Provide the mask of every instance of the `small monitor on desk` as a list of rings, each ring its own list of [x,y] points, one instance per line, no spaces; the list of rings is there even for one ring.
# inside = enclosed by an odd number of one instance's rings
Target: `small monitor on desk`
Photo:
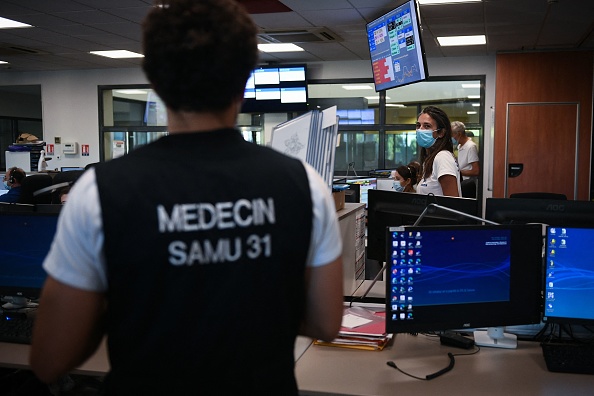
[[[358,178],[353,178],[347,179],[347,184],[355,184],[359,185],[359,203],[365,203],[367,208],[368,202],[368,194],[369,190],[373,190],[377,188],[377,178],[373,177],[362,177]]]
[[[555,323],[567,325],[594,325],[594,311],[592,304],[594,296],[594,223],[587,228],[547,226],[546,242],[545,297],[544,321],[548,323]]]
[[[505,333],[503,326],[534,324],[540,323],[542,300],[542,240],[541,225],[476,225],[388,227],[386,239],[387,280],[386,285],[386,328],[389,333],[432,332],[489,327],[487,331],[474,331],[476,345],[514,348],[516,344],[515,338]]]
[[[57,227],[58,213],[49,213],[14,211],[0,211],[0,239],[2,243],[0,249],[0,295],[3,299],[3,308],[12,308],[27,307],[30,299],[37,299],[40,295],[41,289],[46,278],[46,274],[42,267],[43,260],[49,251]]]

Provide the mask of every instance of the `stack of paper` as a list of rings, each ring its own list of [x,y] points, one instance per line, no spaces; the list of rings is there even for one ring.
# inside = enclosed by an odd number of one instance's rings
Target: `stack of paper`
[[[318,345],[340,347],[365,350],[382,350],[392,340],[393,334],[387,334],[385,330],[385,312],[374,312],[360,308],[356,311],[350,308],[346,308],[343,317],[341,329],[337,338],[330,342],[315,340],[313,344]]]

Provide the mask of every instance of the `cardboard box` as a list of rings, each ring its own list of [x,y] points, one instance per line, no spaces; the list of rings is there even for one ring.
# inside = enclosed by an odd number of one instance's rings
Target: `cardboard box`
[[[336,211],[338,211],[344,208],[345,204],[345,191],[339,191],[335,192],[332,192],[336,209]]]

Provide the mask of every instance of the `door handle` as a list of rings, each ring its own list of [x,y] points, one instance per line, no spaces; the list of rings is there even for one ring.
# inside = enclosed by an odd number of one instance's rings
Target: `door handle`
[[[523,169],[523,164],[521,163],[511,163],[509,164],[508,165],[508,177],[511,178],[517,177],[522,173]]]

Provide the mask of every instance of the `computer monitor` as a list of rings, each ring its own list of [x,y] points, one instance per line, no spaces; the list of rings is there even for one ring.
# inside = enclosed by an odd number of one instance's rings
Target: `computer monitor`
[[[42,263],[50,248],[57,227],[58,213],[20,212],[0,212],[0,265],[0,295],[6,303],[2,307],[9,310],[28,306],[29,300],[38,298],[43,284],[46,278],[46,274],[42,267]]]
[[[515,223],[525,224],[526,223],[540,223],[552,225],[573,226],[586,226],[594,224],[594,202],[588,201],[543,199],[514,198],[487,198],[485,205],[485,218],[492,221],[502,224]]]
[[[503,326],[534,324],[540,323],[542,303],[542,239],[541,226],[537,224],[525,225],[472,225],[391,227],[387,229],[386,257],[388,261],[386,289],[386,329],[388,333],[421,332],[432,332],[489,327],[488,331],[474,331],[474,337],[476,345],[511,348],[517,345],[514,335],[506,334]]]
[[[367,227],[367,258],[383,262],[385,258],[385,229],[390,226],[413,225],[429,204],[433,203],[442,206],[477,217],[478,203],[475,199],[428,195],[380,190],[371,190],[368,194]],[[444,225],[467,224],[478,224],[476,220],[454,213],[441,210],[430,209],[418,225]]]
[[[368,207],[368,194],[369,190],[373,190],[377,188],[377,178],[373,177],[362,177],[358,178],[351,178],[346,180],[347,184],[359,184],[359,203],[365,203]]]
[[[423,45],[418,5],[416,0],[408,0],[396,8],[367,24],[366,28],[375,88],[377,92],[425,80],[428,76],[428,70],[425,52]]]
[[[594,325],[594,311],[591,306],[594,299],[594,223],[587,227],[569,227],[547,226],[546,243],[545,304],[543,322],[550,323],[584,325]]]

